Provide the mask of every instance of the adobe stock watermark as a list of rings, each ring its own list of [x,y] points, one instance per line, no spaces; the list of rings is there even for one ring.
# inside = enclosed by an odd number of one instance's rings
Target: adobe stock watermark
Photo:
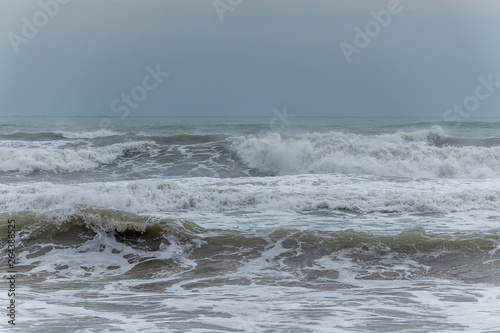
[[[7,223],[8,227],[7,234],[8,239],[7,242],[8,246],[7,247],[8,269],[7,274],[8,274],[5,278],[8,282],[8,286],[7,295],[9,299],[7,309],[7,320],[8,324],[15,325],[16,315],[16,273],[17,275],[16,267],[17,263],[16,246],[15,247],[16,239],[16,221],[8,219]]]
[[[236,7],[240,6],[242,4],[243,0],[214,0],[213,2],[213,6],[220,20],[220,21],[224,21],[224,13],[234,11]]]
[[[11,31],[6,35],[15,53],[18,54],[20,45],[24,44],[28,44],[31,39],[35,38],[41,29],[47,25],[50,19],[55,17],[59,12],[62,5],[68,4],[71,0],[41,0],[37,2],[40,9],[31,18],[31,20],[24,16],[21,18],[22,24],[20,35]]]
[[[111,111],[116,114],[120,114],[120,120],[125,119],[130,114],[130,110],[136,109],[142,101],[143,102],[148,96],[148,93],[158,88],[165,78],[169,76],[171,73],[161,71],[160,64],[156,64],[155,70],[148,65],[145,69],[147,73],[142,80],[142,84],[134,86],[131,90],[129,94],[125,93],[122,93],[119,98],[113,100],[110,106]],[[99,125],[101,129],[113,129],[113,121],[109,118],[105,118],[100,121]]]
[[[451,122],[461,122],[465,118],[470,117],[472,112],[474,112],[478,110],[482,102],[490,98],[496,92],[497,88],[500,88],[500,82],[495,82],[493,79],[493,74],[491,74],[486,78],[480,75],[478,78],[479,83],[475,89],[473,94],[468,96],[464,99],[462,103],[455,103],[452,108],[447,109],[443,114],[443,120]]]
[[[275,116],[270,121],[270,126],[273,131],[281,131],[289,127],[290,125],[290,119],[295,118],[295,115],[289,114],[287,112],[287,106],[283,106],[283,111],[280,111],[274,107],[272,111]]]
[[[363,30],[357,26],[354,27],[355,33],[352,44],[345,42],[341,42],[339,46],[348,64],[352,63],[352,58],[354,54],[359,54],[371,44],[372,40],[379,36],[383,30],[383,28],[387,28],[392,21],[394,15],[400,14],[404,9],[404,8],[400,0],[390,0],[387,4],[386,8],[379,11],[372,10],[370,13],[373,19],[366,23]],[[407,0],[411,2],[413,0]]]

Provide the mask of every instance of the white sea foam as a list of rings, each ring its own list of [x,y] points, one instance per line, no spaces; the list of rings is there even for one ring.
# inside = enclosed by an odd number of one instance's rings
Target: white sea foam
[[[83,132],[78,132],[58,131],[54,132],[66,138],[77,139],[79,138],[84,139],[89,139],[105,137],[120,135],[122,134],[115,132],[107,130],[97,130],[99,131]]]
[[[214,283],[213,287],[207,283],[208,277],[184,279],[167,288],[160,287],[170,278],[155,278],[147,281],[150,285],[158,285],[154,292],[137,288],[146,281],[121,280],[103,282],[92,280],[91,288],[86,285],[80,289],[60,287],[56,290],[41,291],[26,285],[27,291],[19,296],[23,310],[28,313],[19,324],[25,332],[52,332],[54,326],[80,332],[101,332],[104,326],[108,331],[119,330],[130,332],[140,330],[154,332],[204,332],[213,331],[230,332],[289,332],[294,331],[335,332],[374,332],[401,331],[424,332],[434,331],[451,332],[496,332],[498,328],[498,300],[500,293],[498,288],[482,285],[470,285],[444,280],[378,280],[353,279],[354,286],[331,282],[332,288],[310,289],[296,286],[302,282],[285,284],[274,278],[277,270],[261,271],[262,276],[270,279],[274,284],[253,283],[249,285]],[[351,266],[353,262],[332,261],[332,268],[347,270],[342,264]],[[188,283],[201,284],[199,288],[187,288]]]
[[[97,228],[94,228],[96,235],[87,241],[75,247],[64,247],[59,245],[48,243],[42,244],[46,248],[56,249],[47,252],[43,257],[44,261],[40,262],[40,257],[34,257],[25,252],[19,255],[24,265],[33,265],[32,273],[49,273],[54,274],[51,279],[62,278],[71,278],[78,280],[89,276],[116,275],[124,274],[136,265],[136,261],[127,259],[133,256],[159,260],[176,259],[179,264],[188,267],[194,264],[188,259],[185,256],[192,244],[177,244],[174,237],[169,237],[170,243],[168,246],[163,244],[157,251],[150,251],[133,248],[117,241],[114,237]],[[115,268],[110,270],[109,266],[115,266]],[[96,257],[96,253],[101,254]]]
[[[368,135],[336,132],[322,133],[310,133],[289,136],[273,133],[237,137],[232,142],[231,147],[249,167],[275,175],[282,175],[312,173],[327,173],[360,174],[422,178],[500,178],[500,147],[456,146],[447,145],[442,128],[408,133],[399,132],[392,134]]]
[[[154,144],[146,141],[135,142],[119,143],[101,147],[86,147],[74,148],[64,147],[67,142],[12,142],[4,142],[0,147],[0,171],[7,172],[15,171],[25,173],[37,171],[70,172],[89,170],[93,169],[103,164],[108,164],[113,162],[127,152],[139,152],[147,150]]]
[[[356,177],[337,175],[303,175],[261,178],[218,179],[214,178],[190,178],[184,179],[123,181],[110,183],[58,184],[45,182],[22,185],[0,185],[0,211],[5,212],[28,211],[38,212],[63,211],[71,212],[80,205],[140,214],[187,218],[196,216],[196,223],[209,219],[206,214],[226,215],[238,212],[238,217],[242,219],[252,214],[269,215],[269,222],[274,226],[284,214],[306,214],[326,212],[383,214],[395,213],[402,214],[426,213],[447,214],[466,214],[472,225],[480,226],[483,218],[470,221],[470,215],[500,210],[500,182],[489,180],[418,180]],[[380,223],[390,223],[382,227],[386,230],[391,230],[391,219],[381,218]],[[394,226],[400,229],[410,226],[402,219]],[[233,229],[234,225],[234,217],[228,219],[225,227]],[[375,223],[362,214],[360,218],[368,225]],[[436,228],[445,228],[435,221],[428,221]],[[460,218],[448,221],[452,224],[460,224]],[[349,227],[351,218],[344,221]]]

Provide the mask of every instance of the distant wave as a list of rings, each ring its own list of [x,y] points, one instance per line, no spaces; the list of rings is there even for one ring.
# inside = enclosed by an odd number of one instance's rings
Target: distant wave
[[[144,141],[142,142],[118,143],[102,147],[85,147],[71,148],[59,147],[57,145],[44,145],[40,143],[32,144],[5,142],[0,147],[0,171],[7,172],[16,172],[27,173],[43,171],[62,172],[74,172],[94,169],[100,165],[108,164],[129,153],[146,151],[152,147],[153,143]]]
[[[148,175],[142,178],[173,176],[202,176],[225,177],[297,175],[302,174],[344,174],[437,179],[443,178],[460,179],[475,179],[500,178],[500,138],[465,138],[453,137],[439,126],[430,129],[388,134],[358,134],[341,132],[285,134],[267,132],[243,136],[230,136],[222,134],[196,134],[154,135],[127,133],[119,134],[107,131],[74,133],[70,132],[16,133],[3,136],[4,140],[0,141],[0,171],[27,174],[34,172],[71,173],[91,170],[117,161],[117,167],[112,171],[117,175],[127,175],[133,178]],[[132,154],[134,158],[133,165],[128,158]],[[146,153],[137,157],[131,153]]]
[[[441,128],[404,133],[400,132],[392,134],[366,135],[336,132],[322,133],[308,133],[300,135],[286,135],[271,133],[237,137],[232,142],[231,147],[244,163],[251,168],[273,175],[285,175],[314,173],[318,174],[325,173],[358,174],[422,178],[500,178],[500,139],[470,140],[447,137]]]
[[[99,138],[113,136],[120,135],[124,135],[119,133],[111,131],[105,130],[98,130],[100,131],[84,132],[76,132],[56,131],[55,133],[60,135],[65,138],[73,138],[71,139],[79,138],[86,139]]]
[[[402,130],[402,129],[410,131],[418,129],[427,129],[430,125],[438,126],[445,129],[454,129],[452,128],[477,130],[486,129],[500,129],[500,121],[482,121],[478,119],[475,119],[467,121],[452,122],[448,121],[437,121],[435,120],[429,121],[407,122],[383,126],[379,126],[380,129],[398,130]]]
[[[5,134],[0,134],[0,139],[9,140],[19,140],[36,141],[59,140],[67,138],[68,139],[88,139],[101,138],[120,135],[124,135],[123,133],[119,133],[106,130],[98,130],[100,131],[82,132],[54,131],[55,132],[16,132]]]
[[[153,140],[163,144],[194,144],[218,141],[226,139],[229,135],[221,134],[183,134],[161,135],[153,135],[140,132],[141,133],[122,133],[105,130],[98,130],[100,131],[80,132],[57,131],[51,132],[15,132],[8,134],[0,134],[0,139],[7,140],[45,141],[53,140],[54,141],[66,139],[96,139],[114,137],[122,137],[123,139],[136,140]]]

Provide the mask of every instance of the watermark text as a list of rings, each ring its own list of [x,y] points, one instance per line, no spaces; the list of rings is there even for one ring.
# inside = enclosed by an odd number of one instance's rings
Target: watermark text
[[[143,102],[148,96],[148,93],[158,88],[165,78],[171,75],[167,72],[162,72],[160,68],[160,64],[156,64],[155,70],[148,65],[145,69],[148,74],[145,75],[142,80],[142,84],[134,86],[129,93],[122,93],[119,98],[113,100],[110,107],[112,112],[120,115],[120,120],[122,120],[129,116],[131,109],[136,109],[142,101]],[[114,123],[108,118],[103,118],[99,124],[101,129],[112,129]]]
[[[291,118],[295,118],[295,115],[289,114],[287,112],[287,108],[285,105],[282,111],[277,110],[279,109],[273,108],[272,112],[276,116],[272,118],[270,122],[270,126],[273,131],[278,131],[283,130],[290,126],[290,120]]]
[[[400,0],[390,0],[387,4],[386,8],[379,11],[372,10],[370,13],[373,19],[366,23],[363,30],[357,26],[354,27],[355,34],[352,43],[341,42],[339,46],[348,64],[352,63],[352,58],[354,54],[359,54],[371,44],[372,40],[379,36],[383,30],[383,28],[387,28],[390,24],[392,22],[393,16],[400,14],[404,9],[404,8]]]
[[[8,232],[7,230],[8,238],[7,254],[8,262],[8,269],[6,278],[8,282],[8,289],[7,294],[9,302],[8,303],[7,310],[8,324],[15,325],[16,315],[16,277],[17,271],[15,270],[16,264],[16,249],[15,245],[16,239],[16,224],[15,220],[8,220]]]
[[[242,4],[243,0],[214,0],[213,2],[213,6],[220,20],[220,21],[224,21],[224,13],[234,11],[236,7],[240,6]]]
[[[496,91],[500,86],[500,82],[494,82],[492,73],[486,78],[480,75],[478,78],[479,83],[476,87],[473,94],[470,95],[465,98],[462,103],[455,103],[452,108],[447,109],[443,114],[443,120],[448,121],[452,121],[459,122],[466,118],[470,117],[472,112],[476,111],[480,108],[481,102],[485,101],[490,98]]]
[[[6,35],[15,53],[19,53],[19,47],[23,44],[28,44],[30,40],[37,36],[39,30],[46,26],[51,18],[55,17],[58,13],[61,5],[66,5],[71,0],[39,0],[37,5],[41,8],[31,17],[31,20],[24,16],[21,18],[22,26],[19,35],[11,31]]]

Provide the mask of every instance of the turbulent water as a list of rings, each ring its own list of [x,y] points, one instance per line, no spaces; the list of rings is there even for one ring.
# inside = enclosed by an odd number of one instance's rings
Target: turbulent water
[[[294,118],[276,128],[276,118],[110,118],[105,129],[101,118],[0,118],[0,218],[1,272],[12,270],[8,264],[8,220],[16,220],[16,327],[24,332],[358,332],[500,332],[500,120],[470,120],[460,123],[447,123],[432,119],[378,119]],[[1,280],[3,313],[0,329],[12,329],[8,321],[8,279]]]

